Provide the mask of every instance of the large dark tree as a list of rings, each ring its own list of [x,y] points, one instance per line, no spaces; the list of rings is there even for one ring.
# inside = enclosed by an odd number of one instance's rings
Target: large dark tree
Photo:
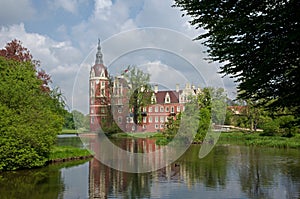
[[[299,68],[300,56],[299,44],[300,32],[300,0],[175,0],[175,7],[180,7],[184,14],[191,16],[191,24],[198,28],[202,28],[206,31],[195,40],[202,40],[204,45],[208,47],[207,52],[211,61],[216,61],[222,64],[220,72],[231,77],[235,77],[238,84],[239,93],[238,97],[242,99],[249,99],[255,101],[270,108],[289,108],[295,114],[299,116],[300,112],[300,72]]]

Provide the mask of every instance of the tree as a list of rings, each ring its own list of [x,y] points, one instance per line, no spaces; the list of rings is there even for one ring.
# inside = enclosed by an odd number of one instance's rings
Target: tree
[[[222,64],[220,73],[236,78],[240,92],[238,97],[242,99],[248,99],[252,101],[260,101],[259,105],[267,107],[271,109],[280,109],[289,108],[294,115],[300,116],[300,89],[299,52],[300,25],[299,21],[300,17],[300,1],[294,0],[255,0],[251,1],[245,0],[175,0],[175,7],[180,7],[184,14],[193,17],[189,22],[197,28],[202,28],[206,31],[201,35],[196,38],[196,40],[203,40],[203,44],[208,47],[207,52],[211,61],[217,61]]]
[[[0,56],[0,145],[0,170],[12,170],[24,168],[29,168],[39,166],[43,166],[48,160],[50,150],[56,139],[56,135],[60,132],[63,124],[63,118],[64,110],[58,95],[54,92],[49,94],[44,92],[40,89],[41,81],[36,76],[36,72],[31,62],[22,62],[6,59]]]
[[[20,62],[28,62],[32,63],[32,68],[36,71],[36,75],[38,79],[42,80],[40,85],[41,89],[45,92],[50,92],[51,88],[50,90],[49,84],[52,83],[51,78],[51,76],[44,71],[45,70],[39,68],[40,66],[40,61],[36,60],[33,60],[33,56],[27,48],[23,47],[21,41],[15,39],[10,42],[6,44],[5,48],[0,50],[0,55],[1,57],[5,57],[7,59],[14,60]]]
[[[199,109],[199,125],[197,131],[197,133],[195,137],[195,141],[200,142],[202,142],[211,124],[211,119],[212,115],[211,111],[212,105],[211,99],[212,101],[212,88],[206,88],[208,87],[204,88],[203,88],[201,93],[199,93],[197,97],[197,101]]]
[[[151,99],[152,93],[151,86],[149,83],[150,79],[150,75],[135,67],[135,66],[131,67],[129,66],[124,75],[124,77],[127,81],[129,89],[128,90],[129,103],[129,107],[132,111],[134,124],[137,125],[141,123],[142,121],[142,108],[145,107],[151,103]]]

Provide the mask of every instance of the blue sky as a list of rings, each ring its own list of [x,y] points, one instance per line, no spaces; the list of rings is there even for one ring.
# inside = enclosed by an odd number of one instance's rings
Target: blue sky
[[[173,0],[41,0],[13,0],[7,1],[1,0],[0,5],[0,48],[4,47],[6,43],[16,38],[22,41],[23,45],[28,48],[36,59],[40,60],[42,66],[52,77],[54,86],[59,86],[64,94],[70,108],[77,108],[72,102],[74,98],[73,86],[83,84],[88,86],[88,71],[93,64],[96,51],[97,39],[101,38],[105,64],[118,63],[121,67],[115,66],[110,67],[112,73],[118,74],[130,60],[135,64],[154,74],[153,82],[161,81],[169,87],[175,88],[176,83],[184,84],[189,80],[196,85],[201,84],[201,77],[197,78],[186,64],[185,57],[190,57],[191,62],[201,65],[201,71],[209,71],[208,76],[217,76],[218,64],[208,64],[202,58],[206,56],[202,53],[204,48],[199,41],[191,40],[204,31],[190,26],[188,22],[189,17],[181,17],[181,11],[176,8],[172,8]],[[163,49],[185,49],[181,57],[182,61],[176,61],[171,53],[164,53],[155,47],[156,53],[148,50],[137,53],[128,53],[119,59],[109,59],[110,56],[114,57],[113,52],[141,42],[146,47],[154,43],[154,39],[163,42]],[[140,30],[149,27],[163,28],[174,32],[169,35],[168,31],[161,30],[161,34],[156,31],[149,31],[152,36],[143,37],[139,38],[140,32],[134,30]],[[235,91],[234,84],[230,78],[222,79],[229,96],[233,96]],[[86,113],[86,98],[79,100],[84,105],[77,107]],[[180,81],[174,71],[185,77]],[[127,38],[119,40],[124,32]],[[185,37],[180,37],[180,33],[190,40],[186,42]],[[183,48],[188,42],[189,48]],[[167,77],[161,73],[168,73]],[[162,47],[159,43],[155,45]],[[174,39],[175,34],[179,35]],[[131,33],[127,35],[126,31]]]

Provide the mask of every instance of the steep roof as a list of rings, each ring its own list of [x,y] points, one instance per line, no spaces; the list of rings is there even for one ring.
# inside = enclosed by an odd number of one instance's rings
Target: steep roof
[[[105,75],[105,77],[109,77],[108,76],[107,68],[103,65],[105,64],[100,63],[102,64],[96,64],[92,67],[92,71],[93,69],[95,73],[95,77],[100,77],[102,71],[104,71]]]
[[[167,94],[168,93],[170,97],[170,103],[179,103],[179,92],[174,91],[170,90],[171,91],[158,91],[155,93],[156,99],[157,104],[164,104],[165,102],[165,98]]]

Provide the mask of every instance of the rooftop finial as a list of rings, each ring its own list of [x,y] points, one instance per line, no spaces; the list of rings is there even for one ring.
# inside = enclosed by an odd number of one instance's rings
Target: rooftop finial
[[[95,64],[103,64],[103,56],[101,52],[100,39],[99,37],[98,39],[98,45],[97,49],[96,58]]]

